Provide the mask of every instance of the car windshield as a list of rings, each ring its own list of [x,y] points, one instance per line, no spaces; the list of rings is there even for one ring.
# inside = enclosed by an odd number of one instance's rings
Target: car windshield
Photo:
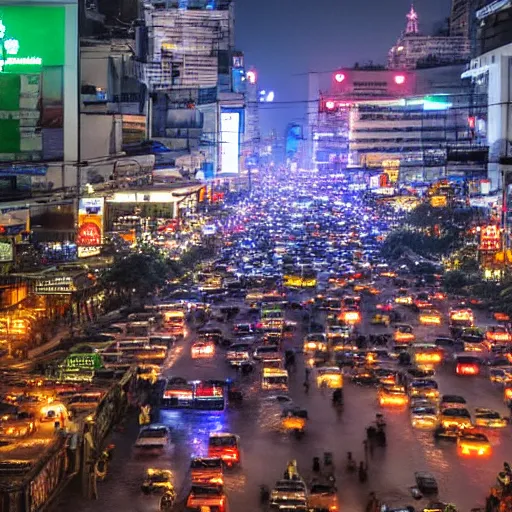
[[[154,428],[150,429],[142,430],[139,435],[139,438],[161,438],[166,436],[167,432],[165,428]]]
[[[479,418],[488,419],[500,419],[500,414],[496,412],[484,412],[480,413],[476,413]]]
[[[457,417],[461,417],[470,418],[470,414],[468,410],[463,408],[448,408],[444,410],[443,414],[446,416]]]
[[[167,482],[171,479],[168,477],[170,476],[165,473],[161,473],[157,472],[149,476],[150,480],[155,483],[162,483]]]
[[[194,459],[191,463],[191,469],[222,469],[222,459]]]
[[[311,494],[335,494],[336,492],[334,487],[327,485],[317,484],[313,484],[310,491]]]
[[[210,446],[219,447],[236,447],[236,438],[233,436],[212,436],[209,440],[209,444]]]
[[[416,415],[434,415],[436,414],[436,410],[434,408],[421,407],[413,409],[412,413]]]
[[[222,492],[220,488],[219,487],[211,486],[192,486],[192,490],[191,491],[192,495],[198,496],[221,496]]]
[[[473,434],[466,434],[462,436],[462,440],[467,441],[487,442],[488,440],[486,436],[482,434],[478,434],[477,433]]]

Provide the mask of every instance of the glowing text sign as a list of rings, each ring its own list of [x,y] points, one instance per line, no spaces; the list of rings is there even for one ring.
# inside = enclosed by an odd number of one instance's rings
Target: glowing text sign
[[[42,66],[63,66],[65,62],[65,7],[24,5],[26,6],[10,5],[1,5],[0,10],[0,72],[25,73],[39,73]]]

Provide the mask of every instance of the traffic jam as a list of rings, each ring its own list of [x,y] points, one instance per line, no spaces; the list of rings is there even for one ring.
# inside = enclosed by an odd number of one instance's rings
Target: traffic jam
[[[320,179],[287,181],[268,175],[250,196],[225,205],[226,214],[216,223],[222,236],[219,251],[188,282],[177,285],[129,324],[140,329],[129,336],[117,334],[117,352],[161,350],[164,358],[139,361],[139,380],[145,380],[153,398],[150,405],[140,407],[140,431],[123,470],[140,483],[137,497],[127,496],[143,510],[183,510],[201,512],[234,512],[252,510],[333,512],[342,510],[397,511],[495,510],[507,501],[512,473],[506,459],[511,452],[512,356],[508,315],[487,311],[475,301],[451,296],[444,291],[441,273],[421,274],[411,265],[386,261],[379,252],[386,234],[400,224],[403,214],[357,191],[350,191]],[[125,477],[113,475],[113,487]],[[496,508],[487,508],[492,493]]]

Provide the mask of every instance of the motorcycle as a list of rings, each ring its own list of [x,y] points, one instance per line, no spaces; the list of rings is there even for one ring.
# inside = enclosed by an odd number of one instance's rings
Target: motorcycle
[[[173,491],[166,491],[162,496],[160,500],[159,508],[160,512],[171,512],[174,506],[176,495]]]

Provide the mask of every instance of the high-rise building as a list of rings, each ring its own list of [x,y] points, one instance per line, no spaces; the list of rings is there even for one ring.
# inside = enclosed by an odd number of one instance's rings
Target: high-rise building
[[[468,35],[438,36],[424,35],[420,33],[418,15],[412,6],[406,17],[407,21],[406,29],[388,53],[388,69],[413,69],[464,62],[468,60],[470,55],[470,47]]]
[[[485,142],[468,123],[475,99],[470,88],[461,82],[460,77],[463,65],[410,71],[402,71],[366,69],[341,69],[333,74],[330,87],[320,95],[316,118],[308,115],[314,168],[321,172],[375,173],[386,171],[395,181],[400,174],[401,181],[429,181],[437,178],[456,175],[463,179],[481,177],[486,170],[484,166],[469,164],[470,159],[463,160],[465,153],[472,152]],[[458,160],[457,165],[450,163],[456,156]]]
[[[243,76],[243,55],[234,50],[234,3],[230,0],[153,0],[144,4],[144,26],[139,29],[137,41],[139,77],[142,82],[147,85],[151,118],[149,123],[151,136],[160,138],[174,151],[199,154],[204,161],[203,170],[205,177],[211,178],[216,174],[237,172],[241,140],[245,125],[243,120],[244,92],[240,87]]]
[[[471,4],[471,0],[452,0],[450,19],[450,36],[455,37],[462,37],[469,38],[470,32]]]
[[[512,7],[510,1],[500,0],[476,0],[473,16],[475,20],[474,41],[473,47],[475,51],[468,70],[463,74],[463,78],[471,78],[475,87],[487,95],[487,110],[486,117],[476,121],[486,127],[489,145],[489,159],[488,170],[492,190],[502,188],[504,175],[510,176],[509,170],[512,162],[512,131],[510,123],[511,109],[511,92],[512,83],[510,70],[512,66]],[[508,203],[512,198],[512,193],[509,193]],[[510,239],[510,231],[506,237]],[[512,211],[508,206],[507,211]],[[508,223],[512,221],[512,216]]]

